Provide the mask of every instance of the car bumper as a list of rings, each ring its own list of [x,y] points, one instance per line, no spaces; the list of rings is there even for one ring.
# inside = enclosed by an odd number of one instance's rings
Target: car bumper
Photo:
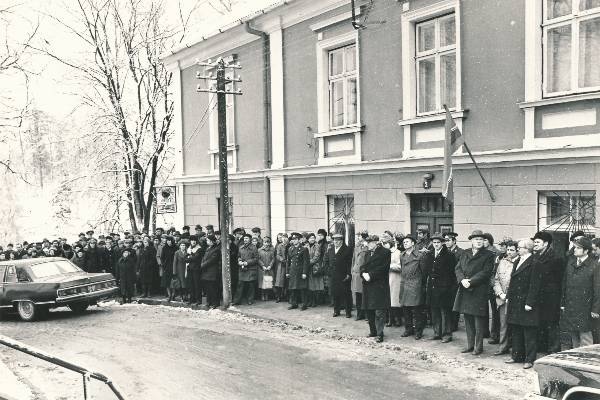
[[[56,305],[67,305],[70,303],[85,302],[83,301],[91,302],[96,301],[114,296],[119,292],[119,287],[112,287],[89,293],[83,293],[70,296],[60,297],[56,299]]]

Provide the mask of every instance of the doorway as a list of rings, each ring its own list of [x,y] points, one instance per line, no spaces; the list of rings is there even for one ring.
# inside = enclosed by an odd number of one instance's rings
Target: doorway
[[[437,194],[418,194],[410,195],[411,217],[411,232],[416,235],[417,230],[425,228],[431,233],[437,232],[444,233],[453,231],[453,210],[452,205],[439,193]]]

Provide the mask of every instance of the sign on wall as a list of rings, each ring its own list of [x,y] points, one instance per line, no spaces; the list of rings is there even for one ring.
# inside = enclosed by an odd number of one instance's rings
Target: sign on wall
[[[155,188],[155,193],[157,201],[157,205],[156,214],[177,213],[176,192],[176,186],[163,186]]]

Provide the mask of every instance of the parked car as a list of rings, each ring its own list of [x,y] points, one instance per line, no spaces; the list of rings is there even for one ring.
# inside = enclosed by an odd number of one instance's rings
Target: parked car
[[[49,309],[62,306],[68,306],[73,312],[82,313],[91,305],[97,304],[99,300],[111,297],[119,291],[112,273],[87,273],[65,258],[51,257],[7,261],[0,262],[0,311],[16,311],[24,321],[32,321],[47,314]]]
[[[535,362],[534,368],[538,375],[539,395],[527,397],[531,399],[590,400],[600,400],[600,345],[591,345],[561,352],[542,357]]]

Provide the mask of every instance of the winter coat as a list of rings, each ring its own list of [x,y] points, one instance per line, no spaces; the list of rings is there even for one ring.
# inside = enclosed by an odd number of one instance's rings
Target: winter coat
[[[105,269],[104,264],[104,251],[97,247],[91,248],[93,247],[89,247],[84,251],[85,257],[85,271],[91,273],[95,273],[100,272]]]
[[[157,274],[158,268],[158,264],[156,258],[156,250],[151,243],[148,247],[144,246],[140,251],[137,262],[138,270],[140,274],[140,278],[142,283],[149,286],[153,284],[154,275]]]
[[[324,290],[324,272],[322,259],[323,259],[324,254],[321,253],[321,246],[317,242],[312,245],[308,244],[307,248],[309,252],[309,259],[308,282],[308,289],[311,291],[320,291]]]
[[[560,325],[561,331],[572,332],[588,332],[592,330],[592,323],[591,312],[600,314],[600,272],[595,261],[592,257],[588,256],[586,260],[579,266],[577,266],[577,257],[569,257],[563,279],[561,305],[563,308],[560,320]]]
[[[351,273],[352,277],[351,285],[351,289],[353,293],[362,293],[362,279],[360,273],[360,267],[366,262],[366,258],[368,254],[368,248],[365,244],[360,244],[355,246],[353,253]]]
[[[131,252],[128,257],[122,257],[117,261],[119,274],[120,283],[121,295],[125,297],[132,297],[134,290],[134,285],[136,281],[136,266],[137,262],[135,254]]]
[[[221,245],[215,244],[207,249],[202,259],[200,268],[201,272],[200,279],[208,281],[217,281],[221,274]]]
[[[275,248],[274,286],[282,288],[285,288],[286,276],[287,258],[286,245],[282,243],[278,243]]]
[[[330,271],[330,275],[331,279],[329,283],[332,291],[333,296],[345,296],[351,289],[351,274],[352,250],[343,243],[336,253],[335,246],[329,246],[323,259],[323,262],[326,270]]]
[[[425,304],[425,288],[426,280],[425,267],[423,264],[423,253],[419,252],[415,246],[408,251],[403,252],[400,258],[401,264],[401,278],[399,298],[400,306],[418,306]]]
[[[540,321],[545,322],[551,322],[555,323],[559,322],[561,314],[560,308],[560,304],[562,293],[562,289],[563,277],[566,264],[562,257],[551,248],[547,248],[542,254],[534,254],[534,263],[539,264],[539,267],[542,272],[542,283],[540,293]]]
[[[390,304],[389,291],[389,273],[391,258],[391,254],[390,250],[378,245],[373,252],[369,252],[366,262],[360,267],[361,278],[363,273],[368,273],[370,277],[369,282],[363,279],[362,310],[384,310],[388,309]]]
[[[248,282],[256,281],[258,276],[258,252],[257,247],[250,243],[248,244],[243,244],[239,247],[238,260],[239,261],[247,262],[249,264],[243,267],[239,266],[239,273],[238,277],[239,281],[243,281]]]
[[[180,287],[183,289],[187,288],[186,271],[186,253],[179,250],[175,252],[173,262],[173,276],[178,279],[180,283]]]
[[[288,250],[287,261],[287,274],[289,274],[288,283],[288,288],[291,290],[302,289],[306,289],[308,285],[307,279],[302,279],[302,274],[308,275],[309,265],[309,253],[306,247],[299,245],[297,246],[291,245]]]
[[[515,260],[513,269],[511,275],[507,295],[507,322],[510,324],[533,327],[539,325],[539,315],[540,307],[539,294],[542,278],[542,273],[537,264],[533,262],[533,256],[529,256],[519,267],[520,257]],[[527,311],[525,310],[525,305],[531,306],[533,310]]]
[[[258,273],[258,285],[260,289],[263,289],[263,279],[264,275],[273,276],[273,271],[275,263],[275,248],[271,245],[268,246],[264,245],[258,251],[259,266]]]
[[[496,297],[496,303],[498,307],[502,305],[506,302],[500,298],[501,294],[507,295],[515,260],[511,260],[505,256],[499,263],[494,276],[493,290]]]
[[[437,257],[435,257],[435,249],[424,256],[425,271],[428,276],[427,280],[426,303],[432,307],[452,308],[456,294],[456,279],[455,272],[456,260],[453,254],[443,245]]]
[[[77,255],[74,255],[71,259],[70,261],[72,262],[80,268],[85,271],[86,271],[85,262],[85,255],[82,257],[77,257]]]
[[[490,279],[493,271],[494,265],[495,254],[488,250],[481,248],[474,256],[472,250],[465,250],[460,257],[456,265],[455,270],[456,278],[459,285],[454,304],[453,311],[461,313],[471,315],[484,317],[488,315],[488,307]],[[470,288],[465,288],[460,282],[464,279],[470,279]]]
[[[175,246],[164,245],[160,257],[161,263],[161,267],[163,271],[161,278],[161,287],[165,288],[170,286],[172,275],[173,277],[173,261],[174,255],[177,250]]]
[[[396,248],[391,249],[391,257],[389,275],[390,304],[391,307],[401,307],[400,302],[401,271],[401,260],[400,260],[402,252]]]

